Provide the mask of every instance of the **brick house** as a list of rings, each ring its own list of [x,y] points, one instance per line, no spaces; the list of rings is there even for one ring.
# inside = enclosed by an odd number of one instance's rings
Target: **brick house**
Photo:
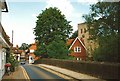
[[[39,58],[35,56],[34,51],[37,49],[36,44],[37,43],[32,43],[31,45],[30,43],[29,52],[29,63],[32,63],[33,61],[38,59]]]
[[[70,45],[69,50],[71,51],[69,55],[70,55],[76,58],[76,60],[86,60],[86,48],[84,44],[84,41],[83,40],[78,38],[77,36],[76,39],[70,39],[67,41],[67,45]]]
[[[17,46],[12,48],[12,52],[16,58],[16,60],[20,61],[22,52],[24,51],[22,50],[20,50],[18,46],[19,45],[15,45]]]

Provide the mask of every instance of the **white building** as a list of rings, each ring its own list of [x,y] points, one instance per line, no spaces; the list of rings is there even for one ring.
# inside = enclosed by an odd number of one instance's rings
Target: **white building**
[[[5,0],[0,0],[0,79],[1,81],[3,74],[4,76],[5,71],[5,67],[4,66],[6,62],[6,53],[7,49],[11,48],[10,47],[10,45],[9,38],[4,30],[4,28],[2,26],[1,21],[2,13],[4,12],[8,12],[7,4],[6,4]]]
[[[34,63],[34,61],[36,57],[34,53],[34,52],[36,49],[36,43],[32,43],[30,47],[29,48],[29,52],[30,50],[29,55],[29,64]]]

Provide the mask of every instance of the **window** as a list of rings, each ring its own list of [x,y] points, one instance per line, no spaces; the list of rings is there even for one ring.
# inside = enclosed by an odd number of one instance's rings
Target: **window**
[[[74,52],[81,52],[81,47],[74,47]]]
[[[77,48],[78,47],[74,48],[74,52],[77,52]]]
[[[85,35],[83,33],[82,38],[85,38]]]
[[[81,35],[82,33],[82,28],[81,30]]]
[[[84,32],[85,34],[87,30],[85,29],[87,28],[84,28]]]

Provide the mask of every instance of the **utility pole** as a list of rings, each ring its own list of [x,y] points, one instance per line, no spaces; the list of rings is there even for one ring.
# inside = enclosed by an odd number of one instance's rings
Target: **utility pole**
[[[14,31],[12,29],[12,45],[13,43],[13,37]]]

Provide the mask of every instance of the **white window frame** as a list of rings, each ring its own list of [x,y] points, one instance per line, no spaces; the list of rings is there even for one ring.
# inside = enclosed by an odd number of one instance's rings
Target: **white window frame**
[[[33,53],[34,51],[35,50],[30,50],[30,53]]]
[[[75,47],[74,48],[74,52],[81,52],[81,47],[77,47],[79,46]]]

